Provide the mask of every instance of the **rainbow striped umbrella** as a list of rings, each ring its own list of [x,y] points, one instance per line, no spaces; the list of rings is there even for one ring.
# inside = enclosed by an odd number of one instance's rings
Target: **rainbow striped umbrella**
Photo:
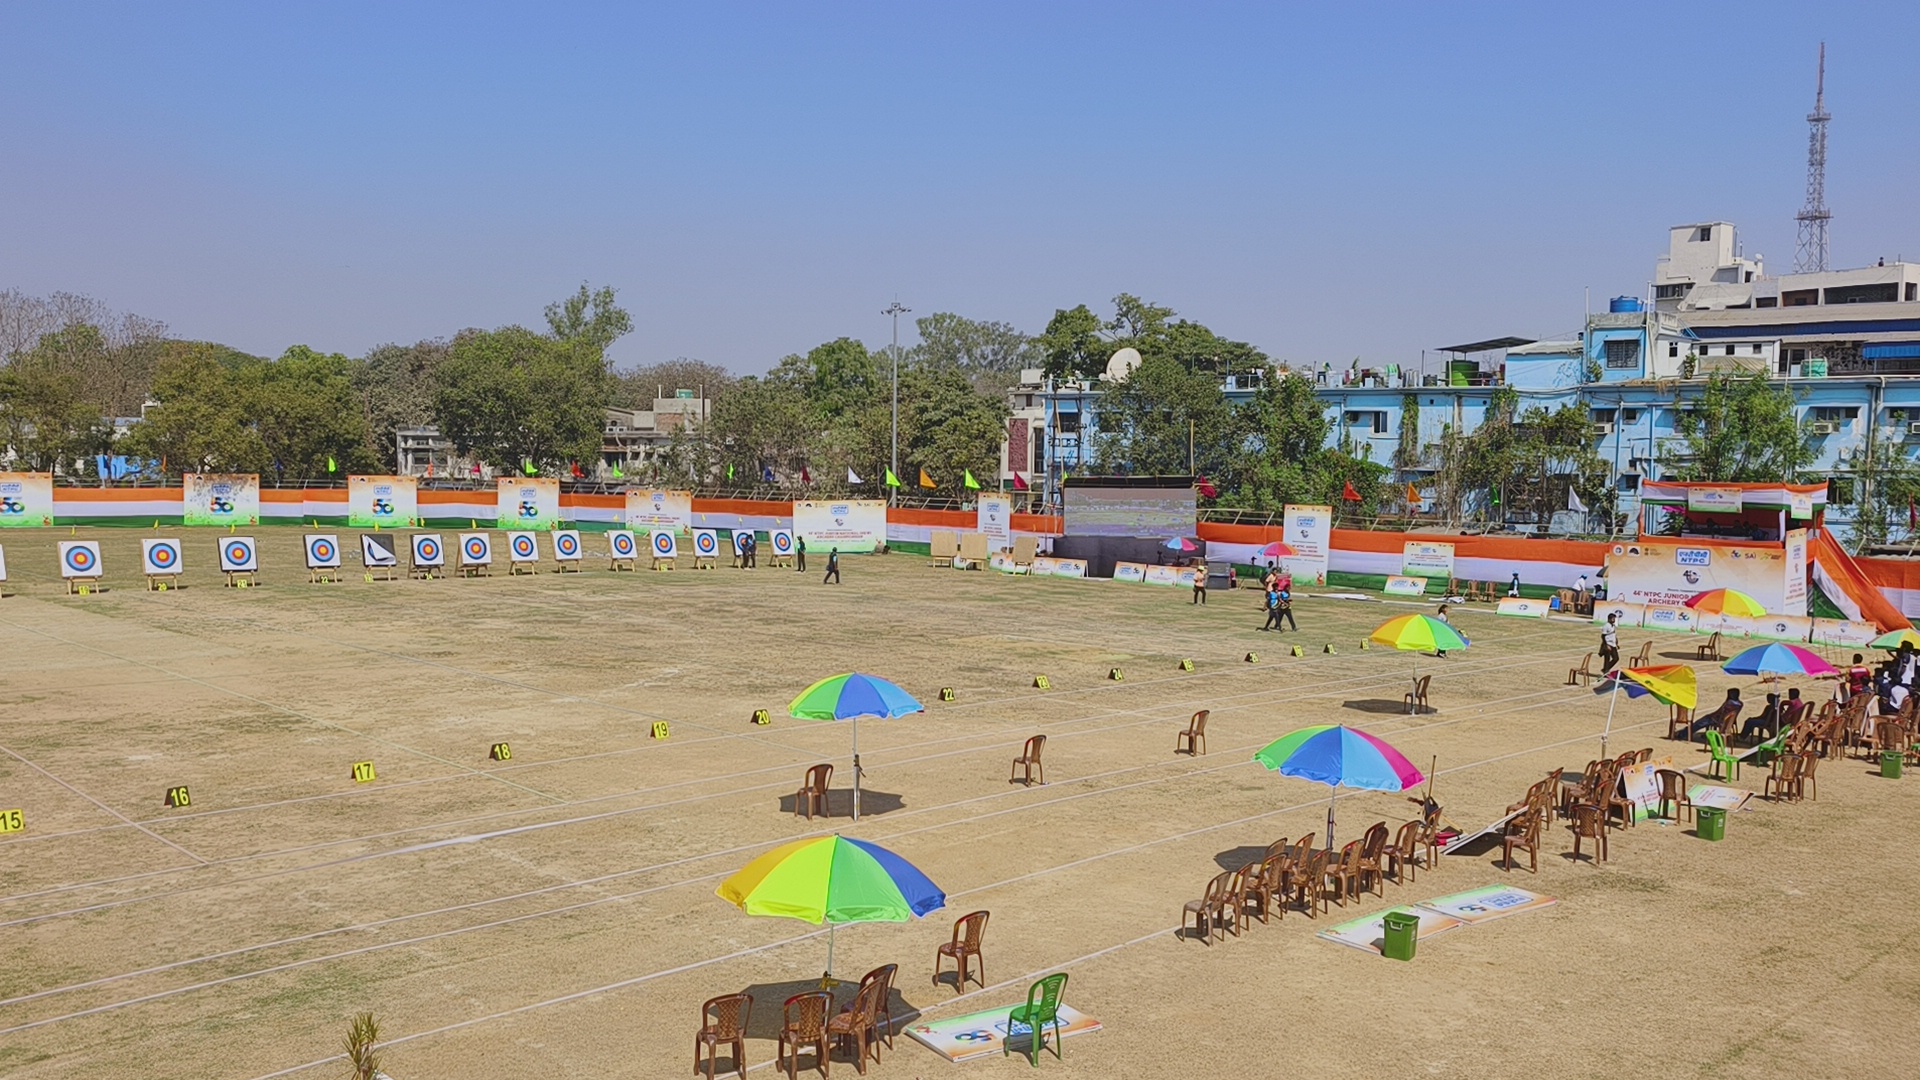
[[[945,907],[946,896],[926,875],[897,854],[875,844],[834,835],[790,842],[760,856],[719,885],[717,895],[750,915],[793,918],[830,928],[826,979],[831,980],[833,940],[832,929],[836,924],[866,922],[906,922]]]
[[[1402,791],[1422,783],[1426,778],[1400,751],[1376,736],[1341,725],[1322,725],[1296,730],[1256,752],[1254,760],[1279,773],[1328,785],[1331,789],[1328,818],[1328,849],[1332,848],[1335,817],[1333,800],[1340,787],[1385,791]]]
[[[887,680],[858,673],[847,673],[822,679],[808,687],[789,704],[789,714],[796,719],[819,721],[850,720],[852,724],[854,784],[853,789],[853,820],[859,821],[861,768],[858,752],[858,720],[863,717],[890,719],[924,711],[924,706],[904,690]]]
[[[1685,605],[1703,613],[1751,617],[1765,616],[1768,612],[1756,598],[1737,590],[1724,588],[1706,591],[1695,595],[1685,601]]]

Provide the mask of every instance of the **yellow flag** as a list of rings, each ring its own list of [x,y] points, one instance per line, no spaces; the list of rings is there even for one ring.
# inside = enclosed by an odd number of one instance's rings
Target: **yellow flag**
[[[919,484],[920,488],[933,489],[937,488],[937,485],[924,467],[920,471]]]
[[[1417,505],[1423,501],[1416,487],[1409,482],[1406,493],[1408,502],[1410,506]]]

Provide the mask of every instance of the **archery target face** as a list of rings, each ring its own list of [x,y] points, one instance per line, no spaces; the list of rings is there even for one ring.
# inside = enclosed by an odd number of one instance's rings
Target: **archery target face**
[[[650,540],[651,548],[655,558],[675,558],[677,554],[677,541],[675,535],[669,531],[658,531],[651,534]]]
[[[556,559],[564,561],[578,560],[581,555],[581,544],[578,532],[574,530],[560,530],[553,533],[553,542]]]
[[[309,569],[326,569],[339,568],[341,564],[341,554],[337,535],[307,535],[305,539],[306,561]]]
[[[515,532],[509,534],[510,557],[515,562],[533,562],[538,560],[538,548],[536,536],[531,532]]]
[[[459,536],[460,558],[462,565],[489,565],[492,561],[490,535],[483,533],[470,533]]]
[[[731,535],[731,539],[734,552],[737,556],[744,554],[747,532],[743,530],[741,531],[734,531]]]
[[[171,539],[147,539],[142,541],[143,573],[150,576],[167,575],[179,575],[182,570],[182,561],[179,541]]]
[[[435,567],[444,565],[444,549],[441,537],[437,534],[416,534],[412,540],[412,562],[415,567]]]
[[[230,536],[220,539],[219,544],[220,565],[222,572],[255,572],[257,568],[257,555],[255,541],[253,537]]]
[[[362,534],[363,564],[368,567],[384,568],[397,566],[397,555],[390,539],[369,534]]]
[[[88,578],[101,576],[101,559],[97,541],[59,541],[58,548],[62,578]]]
[[[635,536],[631,531],[613,531],[608,534],[611,554],[614,558],[629,559],[635,556],[637,548]]]
[[[697,556],[711,558],[716,556],[718,548],[717,534],[712,530],[695,530],[694,535],[694,542]]]
[[[791,530],[773,530],[770,535],[770,543],[775,554],[783,556],[793,554],[794,550],[794,539]]]

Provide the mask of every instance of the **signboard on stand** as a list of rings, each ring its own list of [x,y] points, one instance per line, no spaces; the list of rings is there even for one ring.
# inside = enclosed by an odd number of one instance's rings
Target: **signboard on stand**
[[[51,473],[0,472],[0,528],[47,526],[54,524],[53,480]]]
[[[1769,612],[1805,614],[1804,562],[1799,613],[1786,611],[1787,555],[1783,546],[1688,543],[1684,541],[1637,541],[1615,544],[1608,550],[1606,575],[1609,601],[1683,607],[1690,597],[1715,589],[1734,589],[1752,596]]]
[[[677,533],[690,530],[692,526],[692,494],[688,491],[644,489],[626,491],[623,521],[632,531],[645,532],[661,529]]]
[[[1780,614],[1803,616],[1808,615],[1808,535],[1805,529],[1788,531],[1784,540],[1785,564],[1785,576]]]
[[[417,481],[415,477],[354,475],[349,477],[348,524],[355,528],[389,528],[411,524],[418,516]]]
[[[1450,579],[1454,573],[1455,545],[1447,542],[1405,541],[1403,548],[1402,574],[1412,577]]]
[[[260,491],[258,474],[235,475],[188,473],[183,476],[183,522],[187,525],[257,525],[259,521]]]
[[[842,553],[871,553],[884,543],[886,532],[886,503],[880,500],[810,500],[794,502],[793,507],[794,531],[805,540],[809,552],[823,554],[836,548]]]
[[[1278,560],[1286,570],[1302,582],[1310,580],[1315,586],[1324,586],[1328,572],[1332,516],[1332,507],[1323,505],[1289,505],[1284,506],[1283,517],[1284,541],[1298,554]]]
[[[1001,495],[982,495],[977,502],[977,530],[989,538],[990,551],[1010,550],[1012,546],[1012,531],[1011,527],[1012,499]]]
[[[500,477],[497,482],[497,526],[508,531],[556,529],[561,522],[560,509],[560,481],[555,478],[522,478]]]

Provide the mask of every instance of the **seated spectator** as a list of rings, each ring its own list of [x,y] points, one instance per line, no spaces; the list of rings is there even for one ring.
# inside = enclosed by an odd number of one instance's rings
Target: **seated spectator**
[[[1738,736],[1744,741],[1756,744],[1777,735],[1780,727],[1780,715],[1779,694],[1769,692],[1766,696],[1766,703],[1762,711],[1744,724]]]
[[[1687,729],[1690,739],[1698,739],[1702,737],[1702,733],[1708,730],[1727,731],[1733,730],[1743,706],[1738,688],[1728,688],[1726,699],[1718,708],[1699,717]]]

